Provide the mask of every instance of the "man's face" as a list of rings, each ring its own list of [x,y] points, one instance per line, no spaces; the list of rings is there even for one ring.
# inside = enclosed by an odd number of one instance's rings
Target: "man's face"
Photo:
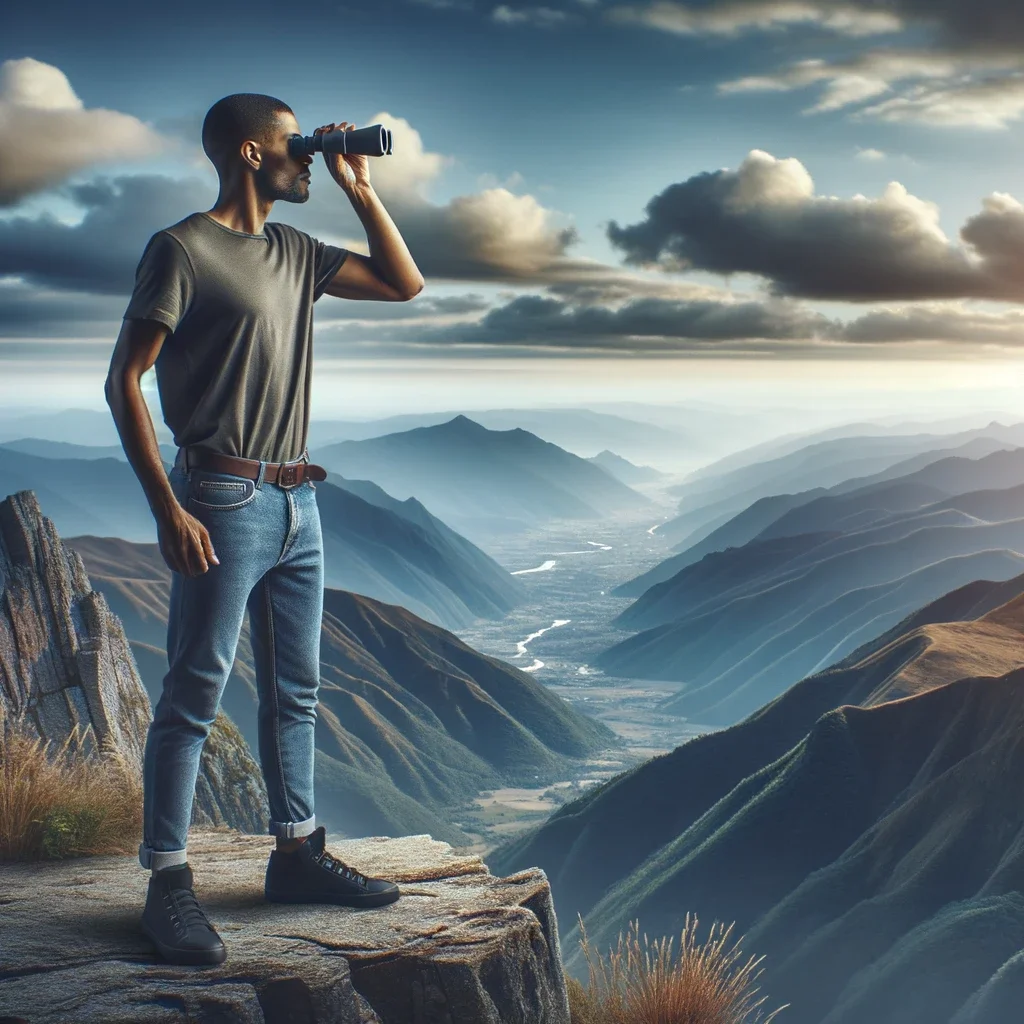
[[[288,140],[292,135],[302,134],[297,121],[291,112],[282,112],[278,117],[276,132],[270,145],[261,146],[261,164],[254,174],[257,189],[262,197],[272,201],[283,200],[288,202],[303,203],[309,200],[309,175],[313,158],[311,154],[304,154],[296,158],[289,155]]]

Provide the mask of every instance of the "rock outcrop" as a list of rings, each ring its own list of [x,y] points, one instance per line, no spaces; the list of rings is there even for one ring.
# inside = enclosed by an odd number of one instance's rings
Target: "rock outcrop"
[[[139,772],[152,709],[124,630],[102,594],[92,587],[80,554],[62,542],[51,520],[43,516],[33,491],[21,491],[0,501],[0,722],[20,720],[29,730],[46,739],[61,744],[77,725],[83,732],[91,727],[87,748],[117,749]],[[265,832],[269,811],[260,769],[235,725],[221,714],[204,749],[192,819],[195,824],[228,824],[248,831]]]
[[[324,1024],[569,1024],[569,1011],[551,891],[543,871],[535,867],[504,878],[492,876],[478,856],[459,856],[451,846],[424,835],[329,841],[330,851],[364,872],[398,881],[402,895],[393,905],[359,910],[335,906],[267,904],[263,898],[263,873],[274,839],[222,829],[193,830],[188,840],[196,892],[228,948],[228,961],[215,967],[175,967],[161,961],[138,927],[148,877],[129,856],[104,856],[57,863],[0,866],[0,1014],[42,1024]]]
[[[119,622],[113,617],[102,595],[92,588],[79,555],[64,546],[51,521],[42,515],[33,492],[23,491],[0,502],[0,695],[0,706],[9,718],[23,717],[24,723],[46,739],[62,742],[75,726],[90,727],[101,748],[119,750],[135,767],[140,767],[151,708],[146,694],[139,682],[131,652]]]

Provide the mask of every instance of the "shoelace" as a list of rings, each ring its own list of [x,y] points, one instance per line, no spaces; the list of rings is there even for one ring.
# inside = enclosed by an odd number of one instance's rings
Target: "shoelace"
[[[325,850],[314,856],[314,860],[323,867],[356,882],[365,888],[367,884],[367,879],[344,862],[330,855]]]
[[[164,896],[172,915],[176,930],[183,935],[193,926],[200,926],[213,930],[209,921],[198,902],[192,889],[168,889],[164,892]]]

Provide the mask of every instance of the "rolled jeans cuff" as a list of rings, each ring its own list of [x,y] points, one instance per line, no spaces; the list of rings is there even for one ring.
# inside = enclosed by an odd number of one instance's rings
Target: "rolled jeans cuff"
[[[307,820],[300,822],[289,822],[285,823],[270,821],[268,831],[270,835],[282,838],[297,838],[306,836],[312,833],[316,827],[316,819],[314,814]]]
[[[154,850],[148,847],[144,843],[139,845],[139,860],[142,867],[157,871],[167,867],[177,866],[187,862],[187,851],[184,849],[172,851],[164,851]]]

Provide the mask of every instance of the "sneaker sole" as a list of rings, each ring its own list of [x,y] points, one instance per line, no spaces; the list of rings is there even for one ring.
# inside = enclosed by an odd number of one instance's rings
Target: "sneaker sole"
[[[217,949],[207,950],[183,949],[176,947],[168,946],[157,938],[143,921],[141,930],[157,949],[165,960],[171,963],[185,965],[213,965],[223,963],[227,956],[227,950],[223,945]]]
[[[378,893],[354,894],[348,896],[340,894],[334,894],[309,896],[293,894],[277,893],[271,890],[265,890],[265,899],[270,902],[295,904],[300,903],[323,903],[355,907],[373,907],[390,904],[399,898],[400,892],[396,889]]]

